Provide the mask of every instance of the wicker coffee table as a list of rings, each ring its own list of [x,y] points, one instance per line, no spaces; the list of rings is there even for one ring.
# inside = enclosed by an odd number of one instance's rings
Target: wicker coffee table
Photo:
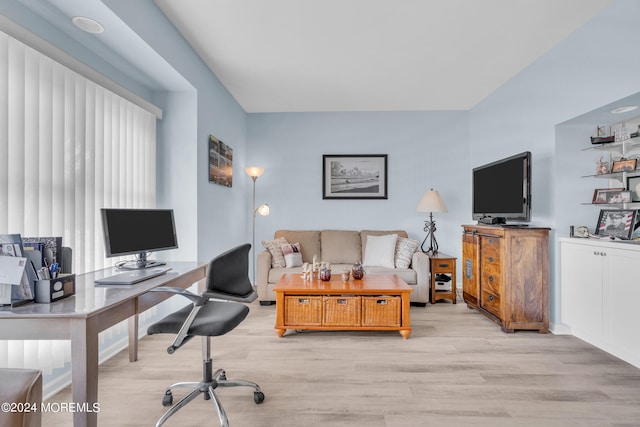
[[[333,275],[331,281],[311,280],[303,280],[301,276],[296,274],[284,274],[274,288],[276,295],[276,322],[275,329],[279,337],[283,336],[287,329],[305,330],[398,330],[405,340],[411,335],[410,319],[410,294],[412,290],[398,275],[366,275],[360,280],[351,279],[347,282],[342,281],[340,275]]]

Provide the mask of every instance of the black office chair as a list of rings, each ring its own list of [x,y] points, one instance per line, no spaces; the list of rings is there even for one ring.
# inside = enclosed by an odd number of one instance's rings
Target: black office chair
[[[216,408],[222,427],[228,427],[228,418],[214,391],[217,387],[248,386],[254,388],[254,401],[258,404],[264,401],[264,394],[256,383],[241,380],[229,381],[223,369],[213,369],[210,353],[211,343],[210,337],[222,335],[232,330],[244,320],[250,309],[241,302],[251,302],[257,298],[257,294],[251,285],[248,275],[248,255],[251,245],[244,244],[226,251],[215,258],[209,263],[206,281],[206,291],[200,296],[179,288],[161,287],[151,290],[157,292],[171,292],[190,299],[193,303],[167,316],[148,328],[148,334],[167,333],[177,334],[174,341],[167,349],[168,354],[172,354],[185,343],[195,336],[201,336],[203,348],[203,379],[198,382],[179,382],[168,387],[162,401],[163,406],[171,406],[173,402],[172,388],[195,388],[192,392],[183,398],[164,414],[155,426],[159,427],[171,416],[200,394],[204,394],[204,400],[211,400]]]

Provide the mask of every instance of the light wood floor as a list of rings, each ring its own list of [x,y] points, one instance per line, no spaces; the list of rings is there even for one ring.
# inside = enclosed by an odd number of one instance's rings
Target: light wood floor
[[[277,426],[286,427],[335,426],[399,427],[416,426],[563,426],[640,426],[640,370],[571,336],[542,335],[535,332],[503,333],[496,324],[460,303],[456,305],[446,302],[411,309],[413,333],[407,341],[396,332],[289,332],[280,340],[274,332],[275,306],[265,307],[252,303],[250,316],[236,329],[225,336],[213,339],[214,360],[227,370],[228,377],[252,380],[260,384],[267,397],[261,406],[254,403],[251,388],[217,389],[218,394],[233,426]],[[100,366],[99,398],[101,426],[152,426],[164,411],[161,401],[165,386],[173,382],[198,380],[201,372],[199,341],[193,340],[173,355],[168,355],[165,350],[171,339],[169,335],[156,335],[140,340],[140,362],[129,364],[125,351]],[[196,399],[167,422],[166,426],[219,426],[211,401]],[[45,426],[72,426],[70,414],[47,414],[42,418]],[[69,388],[55,395],[50,401],[71,402]]]

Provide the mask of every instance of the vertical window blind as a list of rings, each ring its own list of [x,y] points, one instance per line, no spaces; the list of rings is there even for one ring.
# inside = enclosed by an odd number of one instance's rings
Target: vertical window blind
[[[98,85],[6,34],[0,31],[0,234],[19,233],[23,236],[62,236],[64,245],[73,248],[73,269],[76,274],[104,267],[106,263],[99,209],[105,207],[154,207],[156,186],[156,115]],[[12,341],[0,341],[0,366],[17,367],[37,367],[47,373],[69,361],[70,350],[68,341]],[[105,331],[104,337],[112,336],[114,331]]]

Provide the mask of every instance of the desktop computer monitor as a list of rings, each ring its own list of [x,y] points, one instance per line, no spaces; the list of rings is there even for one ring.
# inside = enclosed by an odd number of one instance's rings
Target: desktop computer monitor
[[[163,264],[158,262],[147,261],[148,254],[152,252],[178,248],[173,210],[169,209],[130,209],[102,208],[101,213],[106,253],[106,257],[112,257],[135,254],[136,258],[135,266],[130,268],[148,268]],[[120,268],[125,268],[125,265],[119,265]]]

